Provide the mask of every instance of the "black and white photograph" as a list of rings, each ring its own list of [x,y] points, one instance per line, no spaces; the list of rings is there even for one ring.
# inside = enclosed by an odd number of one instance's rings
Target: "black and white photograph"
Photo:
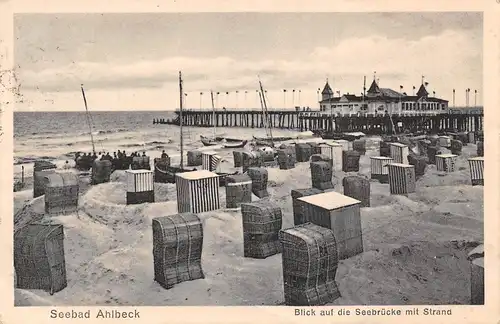
[[[13,58],[17,89],[13,115],[13,281],[15,306],[293,306],[484,305],[484,143],[484,139],[483,12],[246,12],[16,13],[13,18]]]

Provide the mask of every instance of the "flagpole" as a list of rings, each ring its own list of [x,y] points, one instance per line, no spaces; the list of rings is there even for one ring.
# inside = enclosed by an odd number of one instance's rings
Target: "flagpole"
[[[213,96],[213,92],[211,89],[211,94],[212,110],[213,128],[213,140],[217,139],[216,138],[216,116],[214,103]]]
[[[180,70],[179,73],[179,92],[180,96],[179,109],[179,117],[180,137],[180,168],[182,171],[183,167],[183,110],[184,106],[183,99],[183,88],[182,75]]]
[[[89,128],[89,130],[91,141],[93,152],[95,155],[95,146],[92,131],[91,118],[90,120],[89,114],[86,97],[85,94],[83,86],[83,84],[81,84],[81,90],[84,102],[85,110],[86,108],[86,115]]]
[[[402,108],[402,95],[403,87],[404,86],[400,85],[399,103],[399,113],[400,115],[403,109]]]

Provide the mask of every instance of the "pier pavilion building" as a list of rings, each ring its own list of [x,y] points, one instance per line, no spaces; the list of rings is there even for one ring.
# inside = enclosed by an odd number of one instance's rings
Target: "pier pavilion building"
[[[448,113],[448,101],[443,99],[430,96],[426,88],[426,83],[422,83],[415,96],[387,88],[380,88],[375,78],[365,94],[357,95],[347,93],[341,96],[335,97],[334,92],[327,81],[322,92],[322,97],[320,103],[319,101],[321,114],[346,115],[355,115],[360,114],[370,116],[374,116],[388,113],[395,115],[404,115],[417,114],[434,115]]]

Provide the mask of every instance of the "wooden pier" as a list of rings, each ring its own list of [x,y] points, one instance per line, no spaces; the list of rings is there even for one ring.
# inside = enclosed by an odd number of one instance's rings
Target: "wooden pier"
[[[321,130],[329,132],[362,132],[366,134],[380,134],[392,132],[392,125],[406,129],[411,132],[424,131],[435,133],[444,130],[473,131],[483,131],[484,117],[482,110],[464,110],[460,112],[455,109],[447,113],[435,114],[412,113],[397,115],[379,115],[375,116],[363,115],[332,115],[317,112],[285,110],[275,110],[269,111],[269,123],[273,128],[292,129],[303,131],[314,130]],[[214,112],[206,110],[187,110],[183,113],[183,125],[194,127],[214,127],[230,127],[264,128],[265,122],[262,111],[256,110],[218,110]],[[174,120],[153,120],[154,123],[179,125],[179,111],[175,111],[177,115]]]

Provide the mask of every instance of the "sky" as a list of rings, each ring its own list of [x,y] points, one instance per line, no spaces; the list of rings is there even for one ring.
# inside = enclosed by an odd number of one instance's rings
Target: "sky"
[[[179,107],[178,71],[182,70],[186,109],[211,109],[210,90],[214,91],[215,107],[239,108],[260,107],[256,94],[260,79],[267,94],[269,106],[275,109],[300,105],[318,108],[317,88],[322,90],[327,78],[333,89],[342,93],[361,94],[365,75],[368,88],[376,73],[380,86],[399,90],[400,84],[409,95],[420,84],[423,75],[429,92],[452,102],[452,91],[456,89],[455,105],[461,106],[466,104],[465,89],[471,88],[470,106],[474,104],[474,90],[479,91],[475,102],[482,105],[483,45],[483,18],[481,13],[186,13],[16,14],[14,18],[14,54],[16,76],[21,85],[22,102],[15,105],[15,111],[82,111],[84,107],[80,87],[83,83],[90,110],[171,110]]]

